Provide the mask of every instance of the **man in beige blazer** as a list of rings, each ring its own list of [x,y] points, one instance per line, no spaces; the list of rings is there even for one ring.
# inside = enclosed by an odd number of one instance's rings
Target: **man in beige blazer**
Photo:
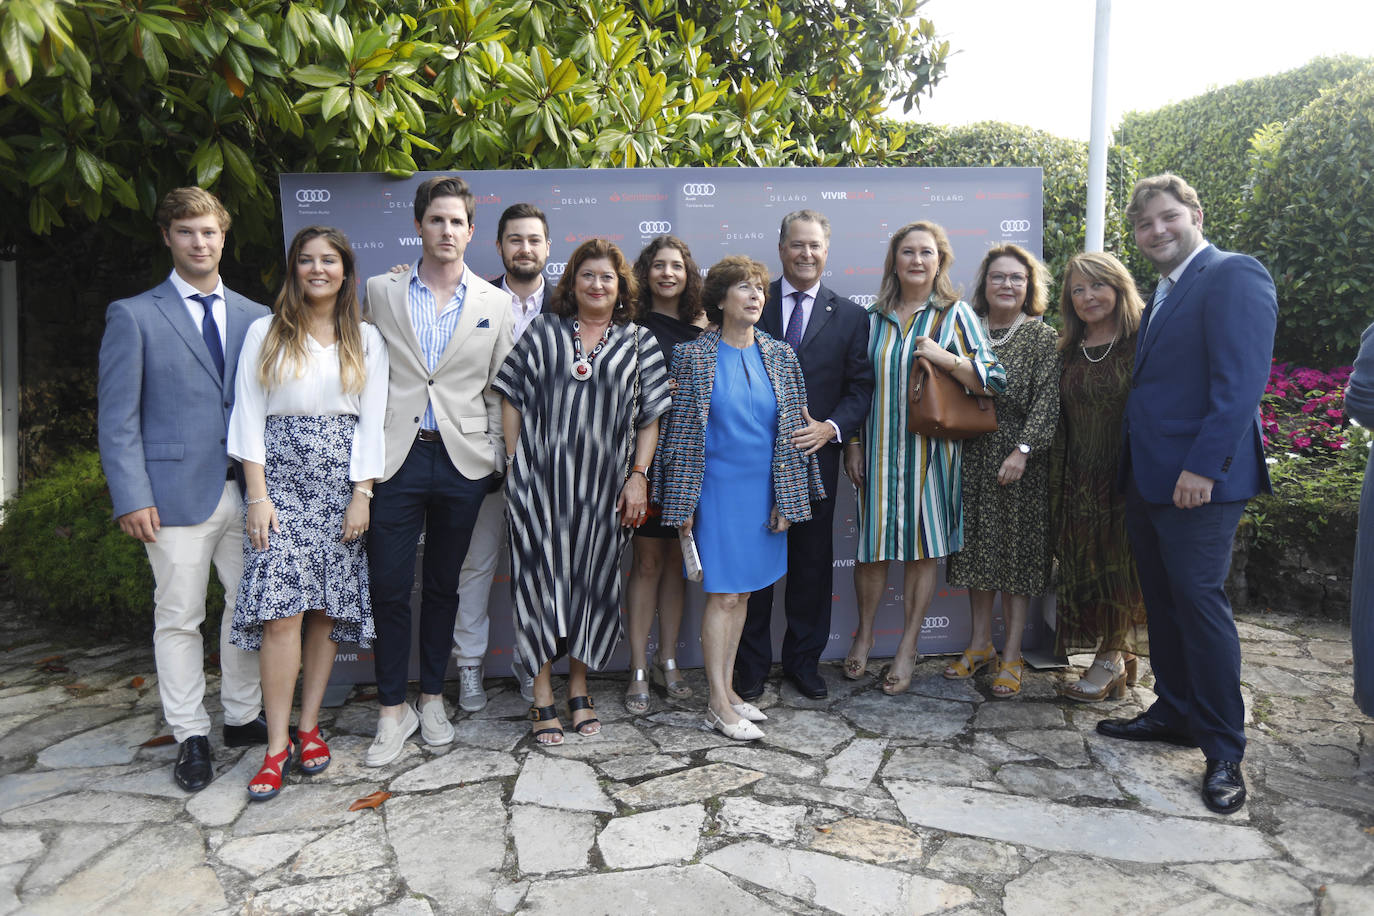
[[[464,252],[473,235],[474,198],[465,181],[455,176],[425,180],[416,191],[414,217],[423,255],[413,269],[371,277],[366,284],[365,311],[388,342],[390,377],[385,424],[385,472],[376,486],[368,548],[376,637],[374,647],[380,711],[376,737],[364,760],[370,766],[383,766],[400,756],[406,739],[418,729],[428,745],[447,745],[455,736],[441,697],[458,602],[457,581],[481,503],[493,476],[504,471],[500,400],[489,387],[513,345],[513,321],[509,297],[464,267]],[[419,632],[420,694],[416,706],[407,703],[407,676],[412,633],[410,604],[418,539],[423,531],[425,540]]]

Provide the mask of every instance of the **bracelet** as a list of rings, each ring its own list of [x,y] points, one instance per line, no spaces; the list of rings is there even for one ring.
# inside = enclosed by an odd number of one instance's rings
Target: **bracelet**
[[[258,498],[250,498],[245,500],[245,505],[248,506],[264,503],[269,501],[269,497],[266,496]]]
[[[647,478],[648,465],[634,465],[631,470],[631,474],[638,472]]]
[[[355,484],[354,491],[361,494],[371,500],[374,496],[373,491],[360,485]]]
[[[513,464],[516,456],[513,452],[505,455],[505,465],[508,467]]]

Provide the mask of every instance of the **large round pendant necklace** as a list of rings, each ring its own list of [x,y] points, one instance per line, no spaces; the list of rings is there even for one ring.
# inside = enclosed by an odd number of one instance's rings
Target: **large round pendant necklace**
[[[1010,340],[1024,323],[1026,319],[1026,312],[1020,311],[1011,325],[1006,328],[1004,334],[1000,337],[993,337],[993,329],[989,326],[987,316],[983,316],[983,325],[990,343],[995,347],[1001,346]]]
[[[608,321],[606,329],[599,341],[590,353],[584,356],[580,334],[580,322],[574,318],[573,325],[573,354],[574,358],[571,367],[571,376],[578,381],[587,381],[592,375],[592,362],[601,352],[608,340],[611,325]]]

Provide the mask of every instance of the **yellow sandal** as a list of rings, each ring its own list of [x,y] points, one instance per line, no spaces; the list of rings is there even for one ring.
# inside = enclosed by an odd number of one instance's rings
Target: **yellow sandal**
[[[959,660],[944,669],[943,676],[948,679],[970,679],[983,668],[998,661],[998,655],[994,646],[990,642],[985,648],[976,652],[972,652],[966,649],[962,654]]]
[[[1024,658],[1018,658],[1009,662],[1004,661],[999,664],[997,674],[992,684],[992,690],[995,697],[1002,698],[1007,698],[1017,695],[1021,689],[1024,670]]]

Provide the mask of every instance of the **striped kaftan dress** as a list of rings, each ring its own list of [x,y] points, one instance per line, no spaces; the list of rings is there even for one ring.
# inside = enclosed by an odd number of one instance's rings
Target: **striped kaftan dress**
[[[665,362],[653,335],[633,324],[612,324],[607,344],[592,362],[592,376],[583,382],[573,378],[573,320],[546,313],[535,318],[506,359],[492,387],[521,413],[520,432],[506,486],[511,543],[511,574],[517,647],[521,657],[532,672],[565,653],[597,670],[606,666],[621,635],[621,556],[632,531],[620,525],[615,505],[625,481],[636,368],[640,390],[635,429],[648,425],[671,407]]]
[[[909,561],[946,556],[962,547],[961,442],[907,433],[907,387],[918,336],[928,336],[938,323],[938,340],[942,347],[970,359],[988,391],[1003,391],[1007,378],[973,309],[961,300],[949,307],[943,319],[933,297],[917,310],[905,330],[891,314],[870,306],[869,354],[875,373],[874,401],[863,430],[865,468],[859,503],[858,563],[886,560]]]

